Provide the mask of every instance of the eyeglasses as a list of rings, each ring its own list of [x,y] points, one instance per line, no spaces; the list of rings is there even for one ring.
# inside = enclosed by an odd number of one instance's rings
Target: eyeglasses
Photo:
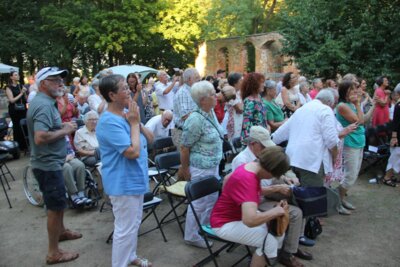
[[[43,79],[45,80],[53,82],[57,84],[63,84],[64,82],[64,80],[59,78],[52,79],[46,78],[48,79]]]
[[[35,79],[39,79],[47,73],[51,71],[59,71],[59,68],[57,67],[49,67],[48,69]]]
[[[88,119],[88,121],[95,122],[99,121],[97,120],[99,119],[93,119],[95,118],[91,119]]]

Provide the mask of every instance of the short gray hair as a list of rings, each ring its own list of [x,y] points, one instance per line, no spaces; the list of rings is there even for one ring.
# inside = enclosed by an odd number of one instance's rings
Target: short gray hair
[[[308,82],[306,81],[302,81],[304,82],[300,82],[299,85],[299,90],[301,91],[304,87],[308,86],[309,87],[310,86]]]
[[[99,118],[98,113],[92,110],[88,112],[84,115],[84,120],[83,118],[85,125],[87,122],[90,118],[94,118],[98,119]]]
[[[201,82],[194,83],[191,88],[191,95],[194,102],[200,107],[200,102],[202,98],[210,96],[213,93],[215,93],[215,91],[214,87],[210,82],[206,81],[199,81]]]
[[[99,86],[100,81],[98,80],[100,79],[95,78],[95,80],[94,78],[91,84],[93,88],[94,85],[95,86]]]
[[[323,89],[317,94],[316,99],[320,100],[321,102],[327,105],[332,106],[335,104],[335,100],[334,95],[331,91],[332,90],[327,89]]]
[[[173,115],[173,114],[171,110],[164,110],[164,112],[162,114],[162,118],[163,118],[168,115],[170,115],[172,119]]]
[[[298,79],[299,84],[300,83],[305,82],[307,82],[307,78],[304,76],[300,76]]]
[[[158,71],[157,74],[158,79],[162,74],[168,74],[166,72],[161,70],[162,71]]]
[[[312,82],[312,83],[314,87],[316,83],[322,82],[321,78],[315,78]]]
[[[188,83],[190,79],[194,80],[194,78],[196,75],[200,76],[199,73],[196,68],[189,68],[185,69],[185,70],[182,75],[183,83]]]
[[[394,92],[400,95],[400,83],[398,83],[394,89]]]
[[[276,82],[272,80],[266,80],[264,84],[265,89],[275,89],[276,87]]]

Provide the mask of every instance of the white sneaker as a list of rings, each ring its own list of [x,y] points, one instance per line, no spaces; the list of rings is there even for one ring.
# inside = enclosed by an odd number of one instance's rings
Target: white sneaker
[[[201,248],[207,248],[206,242],[203,240],[200,240],[196,241],[185,241],[186,244],[189,245]],[[213,243],[212,241],[207,242],[209,243],[210,247],[212,247]]]

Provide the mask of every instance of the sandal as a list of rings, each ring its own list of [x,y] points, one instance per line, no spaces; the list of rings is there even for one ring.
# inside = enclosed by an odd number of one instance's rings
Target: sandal
[[[77,239],[82,238],[82,234],[81,234],[77,232],[72,231],[68,229],[64,229],[66,230],[61,234],[59,238],[59,242],[69,240],[73,240]]]
[[[77,198],[76,198],[72,201],[74,206],[80,206],[84,204],[85,203],[83,198],[79,197]]]
[[[130,265],[142,267],[152,267],[152,263],[147,260],[148,259],[142,258],[137,257],[134,261],[132,261]]]
[[[60,251],[57,255],[52,257],[48,256],[46,258],[46,263],[47,265],[51,265],[61,263],[72,261],[78,258],[79,256],[79,254],[70,252]]]
[[[393,187],[397,187],[397,184],[396,183],[391,180],[393,179],[386,179],[382,178],[382,183],[385,185]]]

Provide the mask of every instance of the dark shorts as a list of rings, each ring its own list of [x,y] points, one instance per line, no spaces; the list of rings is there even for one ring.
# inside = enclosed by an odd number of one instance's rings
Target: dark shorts
[[[43,195],[44,202],[48,210],[59,211],[63,210],[67,207],[66,190],[62,170],[54,171],[45,171],[38,169],[33,169],[34,175],[39,184],[40,189]]]

